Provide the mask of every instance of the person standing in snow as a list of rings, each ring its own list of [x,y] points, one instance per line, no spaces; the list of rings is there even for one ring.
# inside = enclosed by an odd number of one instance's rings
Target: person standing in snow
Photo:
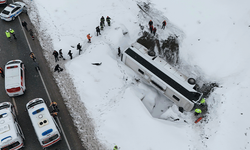
[[[121,52],[120,47],[118,47],[118,55],[120,58],[120,54]]]
[[[106,20],[108,24],[108,26],[110,26],[111,20],[111,19],[108,15],[106,19]]]
[[[15,35],[15,34],[14,30],[10,28],[9,31],[14,38],[15,39],[17,39]]]
[[[157,30],[155,26],[153,29],[153,34],[155,35],[156,34],[156,30]]]
[[[59,61],[58,55],[59,55],[57,51],[55,49],[52,55],[54,55],[55,59],[55,62]]]
[[[162,29],[164,30],[166,25],[166,21],[165,19],[162,23]]]
[[[153,25],[151,25],[150,27],[150,31],[152,34],[154,27],[153,29]]]
[[[153,21],[151,19],[148,24],[149,24],[149,27],[153,26]]]
[[[100,25],[102,31],[104,27],[102,22],[100,22]]]
[[[90,33],[87,35],[88,43],[91,43],[91,40],[92,36],[90,36]]]
[[[81,43],[78,43],[77,46],[77,50],[79,50],[79,54],[80,56],[80,52],[83,50],[81,48],[83,47],[79,44]]]
[[[24,20],[22,23],[22,25],[28,32],[27,24]]]
[[[99,32],[99,35],[101,35],[99,26],[96,27],[97,37],[98,35]]]
[[[59,58],[62,58],[64,61],[65,59],[63,56],[62,49],[60,49],[59,52]]]
[[[72,56],[73,52],[72,54],[71,50],[69,50],[68,54],[70,57],[70,59],[74,58]]]
[[[7,29],[5,33],[6,35],[6,36],[9,40],[11,43],[11,36],[9,31]]]
[[[100,20],[103,26],[105,26],[105,18],[102,16]]]

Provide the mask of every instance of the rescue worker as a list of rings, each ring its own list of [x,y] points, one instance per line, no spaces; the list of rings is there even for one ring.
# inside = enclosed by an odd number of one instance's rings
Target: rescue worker
[[[33,52],[30,52],[30,56],[33,60],[35,63],[36,59],[36,58]]]
[[[155,35],[157,29],[156,28],[155,26],[153,29],[153,34]]]
[[[15,35],[15,34],[14,30],[10,28],[9,30],[12,35],[13,35],[14,39],[17,39]]]
[[[99,32],[100,36],[101,35],[99,26],[96,27],[97,37]]]
[[[162,23],[162,29],[165,29],[166,24],[166,20],[165,19]]]
[[[54,119],[58,114],[58,112],[51,112],[51,115]]]
[[[4,72],[2,68],[0,66],[0,73],[2,77],[3,79],[5,75],[4,76]]]
[[[108,24],[109,27],[111,22],[110,20],[112,19],[108,16],[107,16],[106,20]]]
[[[148,24],[149,24],[149,27],[153,26],[153,21],[151,19]]]
[[[83,50],[81,48],[83,47],[79,44],[81,43],[78,43],[77,46],[77,50],[79,50],[79,54],[80,56],[80,52]]]
[[[202,113],[201,109],[197,108],[196,110],[195,108],[195,116],[196,116]]]
[[[115,145],[113,150],[118,150],[118,149],[117,145]]]
[[[104,27],[102,22],[100,22],[100,25],[102,31]]]
[[[105,18],[102,16],[100,20],[103,26],[105,26]]]
[[[201,105],[204,106],[205,106],[205,98],[202,98],[200,102]]]
[[[5,33],[6,33],[6,37],[10,40],[11,43],[11,36],[9,31],[7,29]]]
[[[87,35],[88,43],[91,43],[91,40],[92,36],[90,36],[90,33]]]
[[[28,32],[27,24],[24,20],[22,23],[22,25]]]
[[[72,54],[71,50],[69,50],[68,54],[70,57],[70,59],[74,58],[72,56],[73,52]]]
[[[52,106],[54,111],[55,109],[58,113],[59,111],[59,110],[56,102],[54,101],[52,101],[49,107],[50,107]],[[58,66],[59,66],[59,65],[58,64]]]

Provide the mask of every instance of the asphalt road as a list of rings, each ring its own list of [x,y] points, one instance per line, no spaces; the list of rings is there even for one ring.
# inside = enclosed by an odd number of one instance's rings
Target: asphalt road
[[[65,150],[69,149],[68,146],[72,150],[86,150],[82,146],[75,127],[73,124],[72,120],[60,94],[59,90],[49,69],[46,61],[43,55],[41,47],[38,40],[32,40],[28,32],[23,29],[20,23],[24,20],[28,23],[28,29],[32,28],[30,21],[27,15],[24,13],[14,20],[15,21],[8,22],[1,20],[0,21],[0,67],[4,68],[7,61],[15,59],[19,59],[23,61],[25,65],[26,69],[26,91],[24,95],[12,98],[8,97],[5,91],[4,86],[4,79],[0,78],[0,93],[1,97],[0,102],[7,101],[16,104],[16,108],[18,115],[18,120],[21,127],[24,133],[25,139],[25,150],[37,150],[42,148],[38,141],[32,125],[27,112],[25,111],[25,107],[26,103],[32,99],[37,98],[42,98],[46,101],[48,106],[50,104],[49,99],[42,81],[38,73],[35,69],[35,64],[29,56],[30,50],[24,34],[25,33],[28,39],[31,48],[34,53],[35,54],[41,70],[40,71],[45,84],[49,95],[52,101],[56,101],[60,110],[58,117],[64,131],[66,138],[62,136],[62,140],[48,148],[45,149],[50,150]],[[12,43],[6,38],[5,31],[10,28],[14,29],[16,34],[17,40],[12,39]],[[0,12],[6,6],[0,6]]]

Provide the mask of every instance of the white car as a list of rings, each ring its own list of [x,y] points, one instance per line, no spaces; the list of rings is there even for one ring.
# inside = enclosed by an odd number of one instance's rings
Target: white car
[[[0,4],[6,4],[7,2],[7,0],[0,0]]]
[[[1,19],[5,20],[6,21],[10,21],[15,19],[25,8],[25,4],[22,2],[15,2],[12,4],[10,4],[4,8],[2,12],[0,14]]]
[[[5,89],[7,94],[11,97],[18,96],[24,94],[25,90],[26,90],[25,81],[25,67],[22,61],[20,60],[12,60],[8,62],[7,63],[5,66]]]

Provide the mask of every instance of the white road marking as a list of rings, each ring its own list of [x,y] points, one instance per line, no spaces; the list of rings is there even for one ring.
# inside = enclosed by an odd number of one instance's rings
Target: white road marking
[[[66,136],[63,129],[59,119],[58,117],[56,118],[58,123],[60,127],[66,143],[69,150],[71,150],[71,149]],[[45,84],[42,76],[39,70],[37,70],[39,74],[44,87],[47,95],[50,102],[51,104],[52,101],[49,94]],[[28,46],[30,50],[30,52],[33,52],[31,48],[30,44],[28,40],[25,32],[24,27],[22,27],[24,35],[25,35],[25,38],[27,42]],[[18,15],[19,22],[21,26],[22,26],[20,17]]]

